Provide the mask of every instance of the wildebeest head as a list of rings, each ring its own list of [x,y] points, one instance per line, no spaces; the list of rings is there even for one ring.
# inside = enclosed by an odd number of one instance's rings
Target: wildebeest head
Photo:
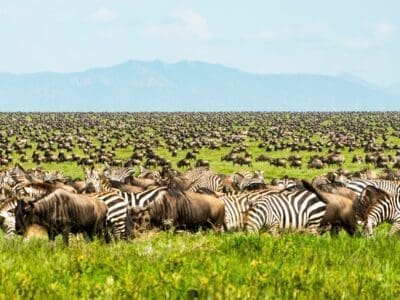
[[[30,201],[27,202],[22,200],[18,200],[17,202],[17,206],[15,210],[15,220],[16,232],[21,235],[25,233],[27,227],[28,227],[32,224],[33,220],[33,215],[34,203]]]
[[[148,207],[142,208],[144,207],[135,207],[129,209],[129,221],[134,234],[142,232],[148,229],[149,229],[150,225],[151,218],[150,217],[150,213]]]

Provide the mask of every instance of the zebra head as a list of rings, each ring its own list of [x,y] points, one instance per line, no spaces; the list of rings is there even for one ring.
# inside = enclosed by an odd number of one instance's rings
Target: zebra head
[[[100,172],[94,168],[93,167],[90,169],[86,168],[84,169],[85,175],[85,189],[84,187],[85,192],[89,193],[100,192],[101,190],[101,181]]]
[[[258,170],[254,171],[254,178],[258,179],[263,182],[264,182],[264,171],[262,170]]]
[[[364,223],[363,234],[364,236],[369,237],[373,237],[375,234],[375,229],[376,225],[372,220],[368,219],[366,223]]]
[[[3,172],[0,172],[0,188],[7,187],[5,186],[9,187],[13,186],[15,182],[12,177],[9,171],[7,170]]]

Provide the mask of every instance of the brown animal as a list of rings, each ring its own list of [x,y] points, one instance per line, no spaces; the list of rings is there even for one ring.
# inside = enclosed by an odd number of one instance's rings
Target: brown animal
[[[321,223],[321,228],[329,226],[331,227],[331,234],[336,235],[341,227],[350,235],[353,236],[357,231],[357,224],[355,212],[355,207],[354,203],[351,199],[341,195],[323,192],[318,189],[305,180],[302,180],[303,186],[309,191],[317,195],[321,199],[328,203],[324,217]]]
[[[149,225],[152,227],[156,227],[164,229],[168,229],[172,226],[189,230],[196,230],[201,227],[206,228],[213,227],[218,228],[223,225],[225,211],[223,202],[213,195],[188,192],[184,192],[173,189],[168,189],[150,204],[144,208],[134,208],[130,209],[131,220],[137,220],[142,227]]]
[[[60,189],[34,202],[30,201],[26,202],[19,199],[16,209],[16,230],[18,234],[23,234],[30,225],[34,224],[42,226],[46,229],[50,241],[54,242],[55,238],[58,234],[62,234],[64,243],[67,247],[68,241],[69,233],[84,233],[88,238],[92,240],[94,235],[102,236],[105,233],[106,241],[110,241],[106,231],[106,218],[107,208],[105,204],[94,197],[83,195],[73,194]]]

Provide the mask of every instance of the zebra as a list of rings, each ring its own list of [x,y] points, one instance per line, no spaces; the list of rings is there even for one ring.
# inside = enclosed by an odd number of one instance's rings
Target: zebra
[[[379,225],[384,222],[388,222],[392,224],[392,226],[389,232],[389,235],[394,235],[400,228],[400,194],[390,195],[382,193],[380,199],[374,202],[368,209],[364,224],[363,233],[367,236],[373,236],[375,233],[375,228]]]
[[[264,172],[259,170],[257,170],[253,172],[255,173],[248,171],[239,171],[234,174],[232,178],[233,184],[239,191],[248,190],[265,186],[264,177]]]
[[[15,183],[24,182],[25,182],[27,183],[31,181],[27,179],[27,175],[26,172],[23,167],[18,164],[16,164],[11,170],[10,174]]]
[[[112,167],[105,163],[106,168],[103,172],[104,177],[112,181],[117,181],[123,183],[124,183],[126,179],[130,177],[135,171],[133,167],[118,168]]]
[[[112,187],[108,180],[104,180],[100,176],[99,171],[92,169],[91,171],[86,173],[85,182],[86,185],[91,187],[89,191],[98,193],[103,192],[112,192],[116,193],[123,199],[125,204],[134,207],[144,207],[148,205],[152,200],[158,192],[168,189],[169,188],[165,186],[159,187],[153,187],[141,192],[136,193],[132,192],[124,192],[116,188]]]
[[[107,208],[107,213],[106,217],[107,221],[111,226],[111,233],[113,238],[117,239],[126,238],[128,237],[127,224],[128,206],[126,201],[121,196],[117,191],[108,191],[104,192],[99,192],[90,195],[95,197],[106,204]]]
[[[326,212],[327,203],[312,193],[305,190],[300,190],[292,192],[271,194],[263,197],[258,201],[253,204],[247,212],[245,218],[245,230],[254,233],[266,229],[273,234],[277,234],[279,230],[285,229],[306,230],[315,233],[320,232],[320,223]]]
[[[209,168],[205,167],[199,167],[187,171],[182,175],[185,177],[191,182],[193,182],[205,176],[205,174],[214,174]]]
[[[271,183],[274,186],[276,186],[283,190],[290,190],[297,189],[299,186],[299,182],[295,180],[297,179],[293,179],[286,177],[285,177],[281,179],[273,179]]]
[[[142,192],[136,193],[130,193],[119,191],[118,192],[121,197],[127,202],[129,206],[134,208],[139,207],[143,208],[150,204],[152,202],[162,193],[168,190],[168,186],[163,186],[161,187],[156,187],[150,188]]]
[[[14,185],[14,181],[11,176],[8,170],[0,172],[0,201],[7,199],[8,195],[9,197],[12,190],[12,186]]]
[[[206,191],[221,192],[223,189],[223,180],[220,174],[216,174],[210,170],[206,167],[199,167],[185,172],[182,176],[183,179],[188,182],[186,190],[192,192],[200,192]]]
[[[161,175],[160,171],[154,170],[150,170],[140,165],[140,174],[136,177],[139,178],[145,178],[157,180],[161,180]]]
[[[196,192],[201,192],[205,190],[213,191],[214,192],[218,192],[222,191],[223,188],[221,176],[217,174],[211,173],[209,173],[204,176],[198,179],[191,183],[187,189],[187,191]]]
[[[15,198],[10,198],[6,200],[0,205],[0,227],[7,237],[11,237],[15,235],[16,234],[15,219],[15,209],[17,205],[17,199]]]
[[[224,203],[225,207],[224,227],[227,231],[231,231],[240,230],[244,228],[244,218],[245,214],[252,204],[258,201],[263,197],[270,194],[275,193],[275,191],[265,190],[256,190],[258,191],[244,192],[240,192],[232,194],[226,194],[218,198]]]
[[[102,179],[98,170],[93,169],[86,172],[85,184],[90,186],[95,195],[106,204],[108,208],[107,219],[112,224],[112,228],[115,228],[113,235],[118,237],[125,236],[130,234],[127,229],[128,213],[128,208],[146,207],[151,202],[155,200],[164,191],[165,191],[169,188],[165,186],[161,187],[154,187],[138,193],[130,192],[124,192],[116,188],[112,188],[108,181]]]
[[[346,187],[347,188],[353,191],[359,196],[366,187],[371,186],[372,186],[385,191],[391,194],[396,194],[400,193],[400,181],[378,180],[356,179],[354,179],[347,184]]]

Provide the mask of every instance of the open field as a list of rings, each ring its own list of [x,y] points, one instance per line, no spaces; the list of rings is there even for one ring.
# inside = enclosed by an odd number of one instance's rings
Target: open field
[[[391,167],[396,160],[396,153],[400,145],[400,113],[252,113],[113,113],[92,114],[88,113],[26,113],[0,114],[0,159],[0,164],[5,168],[19,162],[26,168],[40,167],[45,170],[62,171],[65,175],[73,177],[83,177],[82,165],[92,155],[91,162],[100,168],[104,166],[103,161],[129,161],[134,153],[140,152],[145,153],[147,148],[156,153],[158,157],[170,162],[174,169],[179,160],[184,159],[186,154],[194,149],[198,150],[197,159],[209,160],[211,169],[218,173],[228,174],[240,170],[263,170],[266,180],[285,176],[310,179],[317,175],[341,168],[351,171],[366,169],[376,169],[376,164],[364,162],[364,156],[369,153],[383,153],[392,159],[387,166]],[[322,169],[308,168],[307,163],[313,155],[328,156],[329,151],[338,150],[345,159],[341,166],[325,164]],[[300,168],[290,167],[276,167],[267,162],[257,162],[256,158],[262,154],[267,154],[271,159],[278,158],[287,159],[292,153],[301,156],[302,165]],[[235,147],[245,143],[245,148],[252,158],[252,166],[234,164],[230,161],[221,161],[221,157],[232,152]],[[362,156],[362,160],[358,162],[351,162],[354,155]],[[61,151],[69,160],[57,160]],[[33,153],[38,154],[40,162],[32,158]],[[145,155],[139,163],[145,165],[147,159]],[[171,155],[174,149],[177,156]],[[191,167],[196,163],[192,160]],[[66,143],[72,147],[66,148]],[[293,145],[302,147],[296,149]],[[22,148],[18,154],[17,148]],[[383,168],[377,168],[380,173]],[[186,167],[178,170],[185,171]],[[105,153],[106,158],[101,160]],[[219,147],[214,149],[211,145]]]
[[[202,232],[196,234],[163,232],[148,234],[128,242],[123,241],[107,245],[99,241],[93,243],[75,242],[68,248],[64,248],[60,238],[54,250],[50,249],[47,240],[22,241],[20,237],[10,241],[0,233],[0,298],[111,298],[216,298],[220,299],[289,298],[311,299],[316,298],[367,298],[390,299],[400,297],[399,255],[400,245],[397,237],[387,237],[387,227],[383,226],[374,239],[348,237],[343,231],[336,239],[327,234],[319,237],[302,234],[286,234],[276,238],[266,235],[248,235],[244,233],[221,234]],[[354,172],[365,168],[382,173],[387,168],[395,167],[400,146],[400,113],[321,113],[299,114],[282,113],[156,114],[0,114],[0,153],[3,169],[8,169],[18,162],[25,168],[40,168],[51,171],[62,171],[65,176],[83,178],[82,166],[93,164],[101,169],[105,162],[120,165],[132,160],[133,153],[146,153],[139,163],[146,164],[150,158],[145,155],[154,152],[158,161],[155,169],[160,169],[162,158],[176,168],[176,163],[184,158],[189,151],[197,150],[196,159],[206,159],[214,171],[228,175],[239,170],[263,170],[266,181],[285,176],[308,179],[341,168]],[[278,167],[266,162],[255,162],[262,153],[272,158],[287,158],[294,153],[301,157],[302,167]],[[308,163],[313,155],[328,157],[333,151],[337,151],[346,158],[340,165],[325,163],[322,169],[309,168]],[[251,166],[234,164],[230,161],[221,161],[221,157],[243,144],[246,149],[238,152],[241,157],[247,152],[251,154]],[[381,168],[378,161],[367,163],[363,160],[367,154],[390,156]],[[362,156],[362,162],[351,162],[354,155]],[[60,153],[77,158],[59,160]],[[192,167],[196,160],[190,160]]]
[[[385,232],[381,232],[376,239],[351,238],[344,234],[332,239],[327,235],[321,237],[293,234],[277,238],[266,236],[248,236],[242,233],[218,235],[212,234],[175,234],[163,233],[142,238],[129,243],[121,242],[111,245],[95,242],[89,244],[82,242],[64,249],[60,240],[55,250],[50,252],[47,240],[23,242],[19,239],[12,241],[0,240],[0,285],[3,297],[9,295],[25,298],[94,298],[98,297],[139,298],[217,298],[221,299],[232,298],[252,299],[257,298],[342,298],[346,299],[363,298],[386,299],[399,297],[400,291],[399,258],[400,244],[397,239],[386,237]]]

